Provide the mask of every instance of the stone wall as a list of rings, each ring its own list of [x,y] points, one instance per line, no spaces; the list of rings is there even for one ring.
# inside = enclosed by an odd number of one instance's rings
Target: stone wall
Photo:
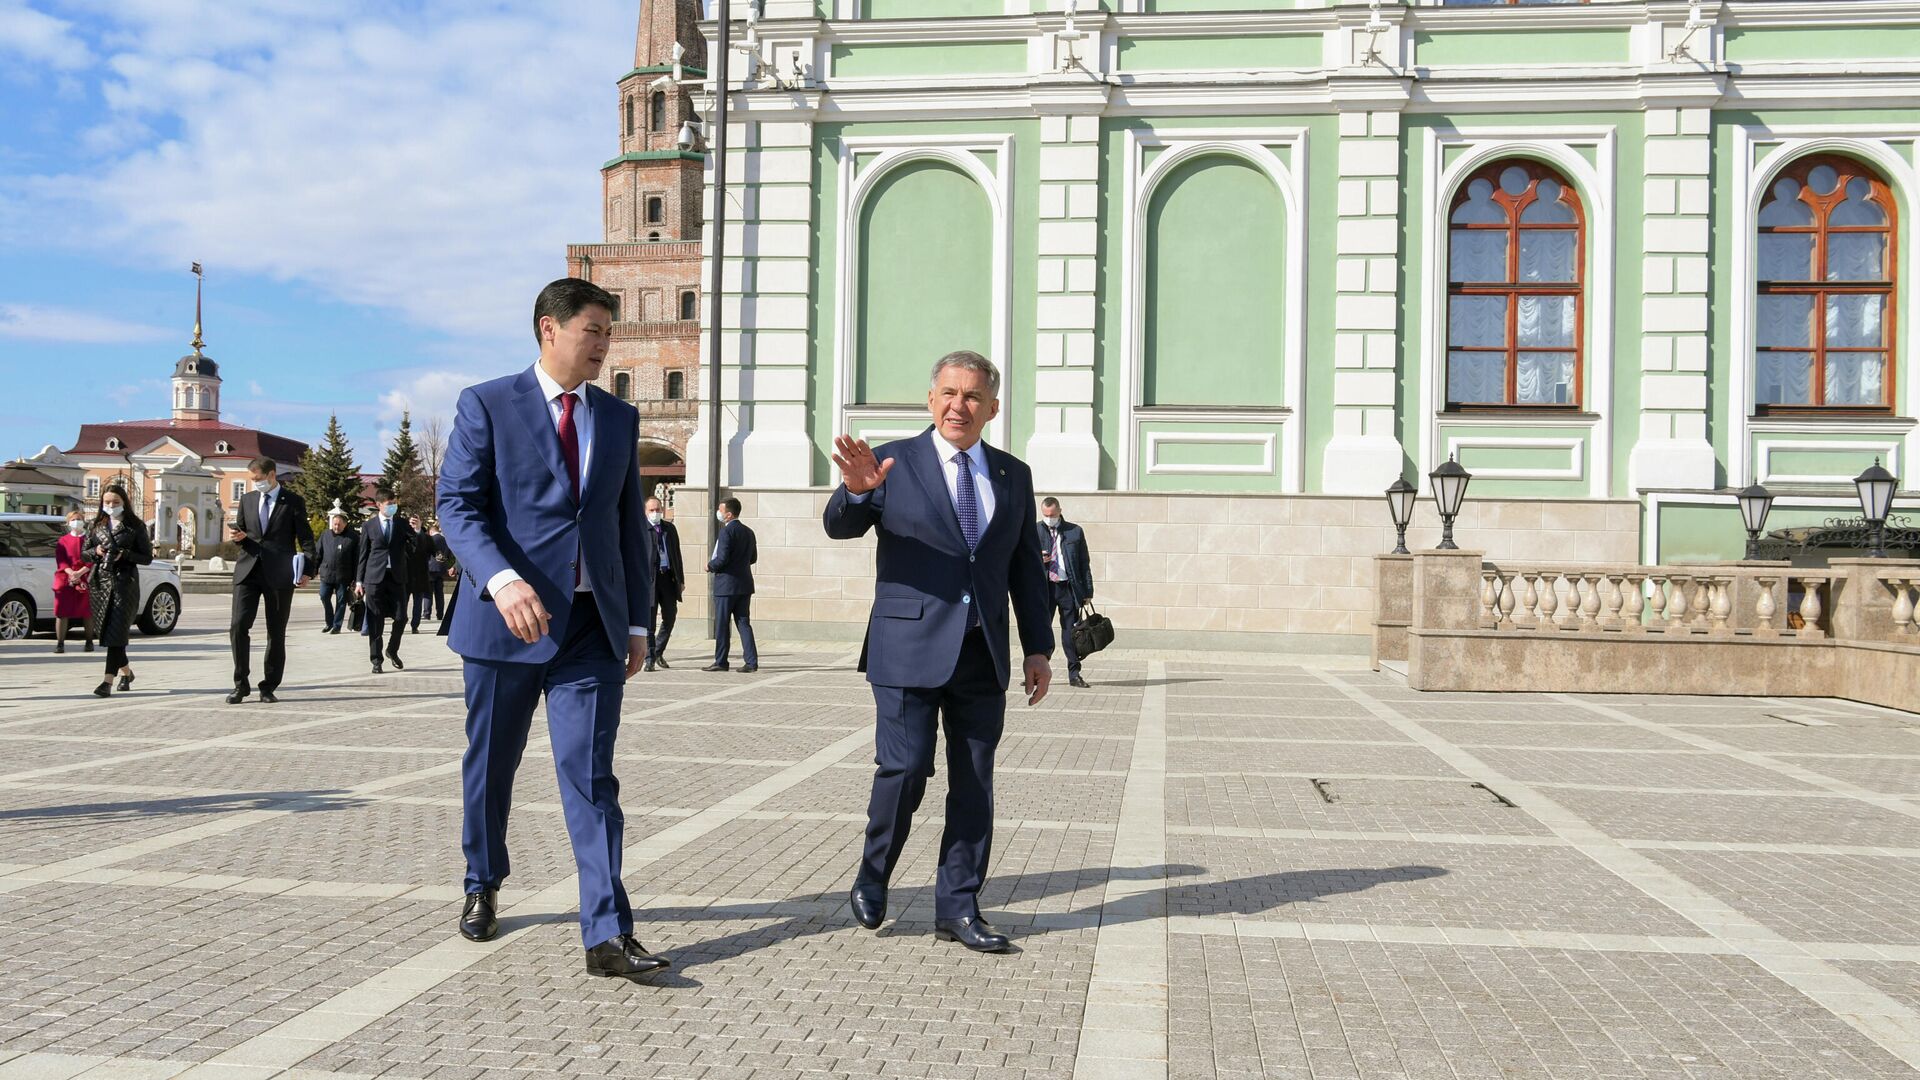
[[[1091,549],[1098,607],[1113,619],[1124,643],[1130,646],[1367,653],[1374,612],[1373,556],[1393,548],[1394,537],[1384,497],[1159,495],[1105,493],[1062,496],[1066,518],[1084,527]],[[873,590],[873,541],[828,541],[820,521],[829,490],[734,490],[760,543],[754,620],[776,635],[856,639],[863,631]],[[1634,563],[1638,559],[1640,507],[1631,501],[1474,500],[1470,497],[1455,531],[1462,544],[1506,558]],[[710,541],[712,519],[702,491],[681,489],[674,506],[689,567],[696,579]],[[1409,548],[1431,547],[1440,537],[1431,502],[1422,502],[1408,537]],[[703,581],[689,580],[686,618],[706,619],[707,603]]]

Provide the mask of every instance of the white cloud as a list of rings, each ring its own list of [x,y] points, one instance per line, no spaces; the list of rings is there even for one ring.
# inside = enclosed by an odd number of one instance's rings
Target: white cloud
[[[71,175],[40,178],[27,189],[37,210],[21,220],[76,232],[43,240],[170,263],[188,254],[212,268],[302,283],[333,299],[397,310],[413,324],[493,346],[518,339],[539,286],[564,272],[564,245],[601,238],[599,164],[617,151],[614,80],[628,69],[636,6],[632,0],[518,0],[486,5],[440,0],[404,5],[358,0],[322,5],[293,0],[68,0],[67,6],[84,12],[107,60],[100,89],[108,108],[83,143],[104,159]]]
[[[0,303],[0,338],[85,345],[111,345],[159,341],[172,336],[172,332],[159,327],[103,317],[89,310],[30,304]]]
[[[58,71],[71,71],[87,67],[92,61],[92,55],[85,43],[75,34],[73,24],[46,14],[28,5],[25,0],[0,0],[0,55],[10,55],[33,64],[43,64]]]
[[[439,369],[414,374],[381,396],[377,419],[381,422],[380,435],[383,442],[392,437],[403,414],[408,414],[416,431],[429,419],[438,418],[450,426],[460,392],[465,388],[502,373]]]

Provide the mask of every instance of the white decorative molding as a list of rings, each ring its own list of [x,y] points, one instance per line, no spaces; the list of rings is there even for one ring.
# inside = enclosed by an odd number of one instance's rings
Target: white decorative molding
[[[1591,424],[1590,497],[1609,498],[1612,484],[1612,406],[1615,357],[1613,288],[1616,251],[1616,126],[1610,125],[1550,127],[1468,126],[1426,129],[1423,133],[1423,177],[1416,212],[1426,217],[1419,280],[1425,283],[1417,362],[1419,382],[1419,432],[1411,433],[1417,471],[1424,475],[1437,466],[1441,418],[1451,425],[1455,419],[1443,413],[1446,353],[1448,205],[1453,191],[1476,169],[1503,156],[1532,156],[1552,164],[1576,186],[1586,210],[1585,335],[1583,368],[1588,384],[1581,388],[1581,406],[1591,419],[1502,414],[1497,422],[1506,427],[1554,427],[1577,421]],[[1449,148],[1465,150],[1449,167],[1442,164]],[[1596,161],[1591,163],[1574,148],[1591,147]]]
[[[1121,299],[1119,380],[1121,395],[1119,489],[1132,490],[1139,477],[1136,412],[1140,409],[1144,358],[1146,250],[1145,225],[1148,206],[1157,183],[1186,160],[1211,154],[1229,155],[1260,169],[1277,187],[1286,216],[1282,350],[1283,420],[1281,491],[1292,493],[1304,490],[1303,427],[1295,415],[1303,407],[1305,390],[1304,327],[1307,144],[1309,131],[1304,125],[1212,128],[1130,129],[1124,133],[1125,178],[1120,190],[1123,290]],[[1276,146],[1290,150],[1291,168],[1275,151]],[[1163,151],[1148,165],[1144,158],[1149,147]]]
[[[1823,440],[1791,441],[1758,439],[1755,446],[1758,476],[1756,482],[1762,484],[1852,484],[1855,478],[1853,474],[1790,474],[1773,472],[1772,459],[1775,452],[1840,451],[1861,454],[1873,453],[1880,457],[1884,466],[1896,476],[1901,475],[1901,443],[1900,439],[1880,440],[1836,441]]]
[[[1838,124],[1741,125],[1734,127],[1730,179],[1735,200],[1732,217],[1721,234],[1731,245],[1731,278],[1717,290],[1729,305],[1728,368],[1730,385],[1724,389],[1728,480],[1737,487],[1753,482],[1752,437],[1755,432],[1831,433],[1848,430],[1872,431],[1875,424],[1901,423],[1874,417],[1853,421],[1836,418],[1754,418],[1754,352],[1757,339],[1756,316],[1757,220],[1761,201],[1776,176],[1794,161],[1813,152],[1839,153],[1864,159],[1888,178],[1906,234],[1912,235],[1912,222],[1920,221],[1920,176],[1911,157],[1920,147],[1920,123],[1876,125]],[[1893,404],[1908,417],[1920,416],[1920,338],[1908,332],[1908,348],[1902,351],[1897,340],[1890,354],[1895,382],[1905,400]],[[1894,297],[1898,318],[1920,316],[1920,275],[1908,275],[1904,289]],[[1920,429],[1904,424],[1907,460],[1920,456]]]
[[[1565,480],[1578,481],[1585,477],[1586,439],[1578,436],[1557,438],[1547,437],[1513,437],[1469,435],[1465,436],[1450,436],[1446,442],[1449,458],[1469,449],[1557,449],[1568,451],[1569,466],[1563,469],[1507,468],[1476,467],[1471,471],[1475,479]]]
[[[995,445],[1005,446],[1012,411],[1010,359],[1013,354],[1010,336],[1013,135],[931,135],[867,135],[842,137],[835,147],[838,170],[839,205],[836,226],[836,302],[834,314],[833,432],[845,433],[854,379],[855,352],[851,333],[858,320],[859,223],[865,200],[878,180],[893,169],[913,161],[939,160],[959,169],[978,183],[990,206],[993,233],[990,346],[988,357],[1000,370],[999,415],[988,425],[984,436]],[[865,152],[877,154],[869,164],[859,168],[858,157]],[[979,155],[983,152],[994,154],[991,168]],[[927,357],[929,369],[937,357]]]
[[[1274,475],[1276,466],[1276,435],[1272,432],[1238,434],[1222,432],[1146,432],[1145,437],[1146,475]],[[1200,465],[1165,463],[1158,460],[1161,447],[1171,445],[1245,445],[1259,447],[1263,453],[1260,465]]]

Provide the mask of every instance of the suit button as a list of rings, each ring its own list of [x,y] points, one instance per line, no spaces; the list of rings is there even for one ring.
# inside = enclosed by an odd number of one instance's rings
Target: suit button
[[[969,562],[972,563],[976,562],[976,556],[970,554],[969,558]]]
[[[970,594],[963,594],[962,600],[964,604],[971,604],[971,599]]]

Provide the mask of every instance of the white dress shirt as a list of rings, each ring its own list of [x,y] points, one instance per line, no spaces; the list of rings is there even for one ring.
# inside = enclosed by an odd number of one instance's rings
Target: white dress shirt
[[[976,492],[976,499],[980,514],[979,526],[983,537],[992,519],[996,504],[994,490],[988,474],[983,442],[977,441],[966,453],[966,460]],[[958,484],[960,480],[960,469],[951,459],[960,449],[942,437],[936,425],[929,434],[932,450],[940,464],[950,498],[958,514]],[[850,493],[849,500],[855,503],[865,502],[872,492],[855,495]]]
[[[532,368],[548,408],[549,415],[557,433],[563,409],[561,399],[564,394],[571,393],[576,397],[572,418],[579,450],[579,485],[583,498],[586,490],[594,427],[592,407],[583,382],[570,391],[553,379],[537,361]],[[496,597],[506,585],[523,578],[517,571],[507,568],[494,575],[487,584],[487,592]],[[592,592],[588,576],[582,571],[575,592]],[[628,626],[629,637],[646,637],[647,629],[643,626]],[[577,554],[577,559],[584,561],[583,552]]]

